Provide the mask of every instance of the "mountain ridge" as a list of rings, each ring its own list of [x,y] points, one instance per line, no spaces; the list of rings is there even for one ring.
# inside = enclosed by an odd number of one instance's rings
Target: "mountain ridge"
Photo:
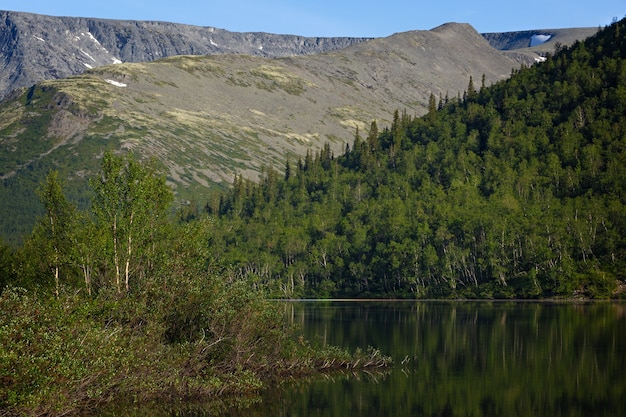
[[[374,39],[365,37],[307,37],[295,35],[284,35],[261,32],[233,32],[223,29],[157,21],[118,20],[78,17],[59,17],[20,12],[0,11],[0,59],[2,70],[0,74],[0,100],[16,88],[29,87],[39,81],[50,79],[57,79],[79,74],[88,69],[117,62],[146,62],[174,55],[199,55],[233,53],[262,56],[271,58],[329,52]],[[567,35],[560,43],[569,44],[575,39],[581,40],[591,34],[591,29],[555,29],[539,31],[527,31],[518,36],[507,34],[487,34],[486,38],[498,49],[510,49],[514,41],[516,50],[525,49],[519,41],[537,32],[552,33],[552,39],[542,48],[522,53],[510,52],[513,59],[531,65],[538,54],[545,53],[545,47],[553,48],[554,40]]]
[[[366,131],[374,119],[381,125],[390,125],[394,109],[420,116],[426,112],[431,94],[439,99],[460,97],[472,77],[477,87],[482,76],[486,85],[507,78],[521,62],[510,54],[495,49],[469,24],[447,23],[428,31],[418,30],[398,33],[385,38],[370,39],[325,52],[271,58],[243,53],[235,54],[176,55],[146,62],[122,63],[106,42],[100,43],[91,31],[75,32],[57,27],[52,22],[47,30],[59,39],[71,39],[74,44],[73,58],[86,70],[68,78],[58,78],[59,73],[49,73],[51,78],[14,90],[0,102],[0,208],[0,232],[4,238],[14,242],[30,228],[41,207],[34,191],[50,170],[58,170],[62,178],[69,183],[73,200],[88,204],[86,180],[97,173],[103,151],[134,150],[141,158],[156,157],[180,203],[195,198],[213,187],[229,187],[236,174],[253,180],[270,167],[282,167],[285,163],[318,151],[327,144],[335,154],[342,154],[357,130]],[[169,42],[141,38],[142,30],[130,30],[128,37],[119,41],[129,54],[147,42],[153,52]],[[49,63],[54,61],[52,55],[66,51],[47,50],[45,38],[38,39],[30,33],[29,38],[49,54]],[[0,51],[23,53],[0,35]],[[84,67],[85,59],[95,58],[98,51],[103,62],[111,65]],[[144,22],[132,22],[132,28],[152,25]],[[279,49],[286,39],[280,38],[274,45]],[[14,28],[12,38],[19,38],[19,30]],[[5,59],[4,66],[19,61]],[[10,75],[11,71],[1,71],[0,77]]]
[[[198,55],[234,53],[272,57],[325,52],[365,41],[371,38],[342,38],[306,37],[294,35],[276,35],[264,33],[239,33],[211,27],[202,27],[168,22],[119,20],[73,17],[57,17],[20,12],[0,11],[0,52],[3,64],[0,79],[0,98],[17,87],[29,87],[37,81],[61,78],[81,73],[88,69],[112,63],[129,62],[145,62],[175,55]]]

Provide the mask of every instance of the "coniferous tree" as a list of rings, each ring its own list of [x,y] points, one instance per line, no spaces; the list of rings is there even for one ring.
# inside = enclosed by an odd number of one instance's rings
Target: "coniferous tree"
[[[428,111],[427,116],[429,120],[432,124],[436,119],[437,112],[438,106],[437,106],[435,97],[433,93],[431,93],[429,98]]]

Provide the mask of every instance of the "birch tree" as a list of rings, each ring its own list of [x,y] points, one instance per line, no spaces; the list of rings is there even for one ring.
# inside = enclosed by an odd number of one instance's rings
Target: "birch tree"
[[[62,186],[57,171],[51,171],[46,179],[36,191],[44,206],[45,214],[38,221],[33,232],[34,243],[40,252],[41,258],[54,275],[55,296],[59,297],[61,267],[69,263],[71,250],[71,241],[70,236],[73,226],[76,210],[74,206],[68,202],[62,190]]]
[[[154,243],[155,230],[162,226],[165,220],[167,210],[173,198],[172,192],[165,183],[165,179],[157,175],[154,162],[144,164],[136,160],[130,155],[123,157],[108,152],[104,155],[100,174],[91,182],[95,195],[93,202],[93,211],[99,225],[105,232],[108,250],[114,269],[115,288],[118,293],[130,290],[132,273],[139,272],[141,255],[146,253],[149,259],[154,250],[148,243]]]

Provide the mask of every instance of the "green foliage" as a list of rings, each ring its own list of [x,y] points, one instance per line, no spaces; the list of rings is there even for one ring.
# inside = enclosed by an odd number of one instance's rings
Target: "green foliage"
[[[235,386],[227,382],[228,374],[235,371],[237,364],[230,361],[246,346],[238,340],[221,349],[221,359],[215,352],[219,341],[208,334],[204,340],[181,340],[172,345],[165,337],[173,324],[161,318],[167,311],[156,309],[155,301],[139,298],[114,300],[105,298],[87,299],[73,295],[62,294],[57,302],[21,290],[6,289],[0,298],[0,311],[2,315],[0,363],[0,405],[3,409],[17,414],[23,412],[59,415],[79,409],[87,410],[113,398],[133,398],[139,402],[171,394],[190,397],[213,395],[223,390],[246,391],[259,388],[260,380],[253,372],[247,382],[240,381]],[[175,297],[181,309],[194,307],[194,302]],[[201,296],[222,303],[207,292],[202,292]],[[225,306],[237,313],[238,305],[234,303]],[[203,324],[209,326],[220,318],[212,318]],[[233,324],[219,322],[226,330]]]
[[[390,360],[376,351],[350,353],[331,347],[317,348],[294,336],[290,327],[286,326],[281,305],[266,300],[242,281],[229,282],[197,270],[194,279],[173,277],[166,283],[168,290],[156,292],[156,286],[123,298],[101,295],[95,298],[82,296],[68,288],[61,288],[60,295],[54,299],[18,288],[6,288],[0,297],[0,406],[6,415],[61,415],[80,412],[87,413],[112,401],[138,403],[153,401],[210,400],[258,393],[268,382],[291,376],[301,376],[341,368],[357,369],[388,366]]]
[[[97,224],[101,228],[106,252],[110,255],[108,261],[114,265],[115,287],[118,293],[122,291],[122,277],[125,291],[129,291],[131,274],[141,275],[151,267],[157,255],[155,247],[164,227],[168,208],[173,200],[173,193],[165,183],[164,178],[157,176],[154,162],[149,165],[142,164],[131,157],[118,157],[108,151],[103,157],[101,174],[90,183],[95,193],[92,208]]]
[[[188,224],[174,225],[167,213],[173,194],[151,164],[142,164],[129,155],[122,157],[105,153],[100,176],[92,182],[95,196],[91,210],[80,211],[66,201],[57,172],[51,173],[38,191],[46,210],[33,233],[19,251],[0,246],[0,269],[3,287],[0,296],[0,405],[5,415],[63,415],[88,411],[112,400],[138,402],[168,399],[210,399],[225,395],[238,395],[258,392],[266,382],[282,375],[307,374],[323,369],[340,353],[315,349],[296,341],[291,328],[286,326],[279,305],[268,301],[254,280],[243,279],[234,270],[221,270],[210,256],[209,245],[214,224],[209,218],[201,218]],[[355,364],[358,358],[341,353],[342,363]],[[370,364],[383,367],[389,362],[378,355]],[[272,184],[267,184],[268,193],[277,192]]]
[[[75,209],[67,200],[62,190],[62,185],[59,180],[57,171],[53,171],[48,176],[37,192],[44,206],[45,214],[37,223],[33,232],[31,241],[39,255],[43,265],[48,265],[54,278],[55,295],[59,295],[61,268],[70,263],[71,234],[74,229]],[[42,271],[43,276],[48,275]]]
[[[373,122],[366,140],[357,135],[345,154],[337,159],[325,149],[307,155],[303,163],[285,173],[284,179],[270,169],[259,185],[237,178],[232,191],[208,209],[210,214],[219,216],[211,241],[211,252],[219,264],[234,266],[240,276],[252,277],[278,297],[467,297],[471,298],[612,297],[623,279],[626,258],[624,188],[626,157],[622,140],[626,135],[626,89],[622,22],[617,22],[588,40],[560,50],[543,63],[515,71],[509,80],[477,90],[471,78],[464,99],[446,100],[436,107],[434,94],[429,101],[429,113],[423,118],[413,118],[395,111],[392,126],[381,130]]]

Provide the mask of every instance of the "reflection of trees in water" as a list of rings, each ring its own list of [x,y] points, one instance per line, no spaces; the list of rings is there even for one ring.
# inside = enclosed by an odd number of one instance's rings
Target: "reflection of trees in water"
[[[292,320],[302,324],[308,336],[320,335],[323,343],[352,347],[374,345],[393,357],[396,363],[395,371],[377,385],[344,380],[340,383],[314,383],[302,392],[293,392],[289,406],[290,414],[275,415],[381,415],[513,415],[613,415],[626,409],[626,380],[623,376],[626,336],[623,331],[626,305],[610,303],[586,304],[476,302],[402,302],[398,303],[323,303],[312,306],[299,304],[286,306]]]
[[[352,349],[374,346],[395,359],[395,367],[390,373],[336,373],[306,380],[296,380],[269,387],[262,397],[224,398],[223,403],[158,405],[146,411],[145,407],[125,415],[264,417],[273,416],[527,416],[617,416],[626,409],[626,379],[622,374],[624,368],[626,304],[612,303],[578,304],[487,302],[323,302],[319,303],[284,303],[288,320],[300,324],[306,336],[323,344],[337,345]]]

